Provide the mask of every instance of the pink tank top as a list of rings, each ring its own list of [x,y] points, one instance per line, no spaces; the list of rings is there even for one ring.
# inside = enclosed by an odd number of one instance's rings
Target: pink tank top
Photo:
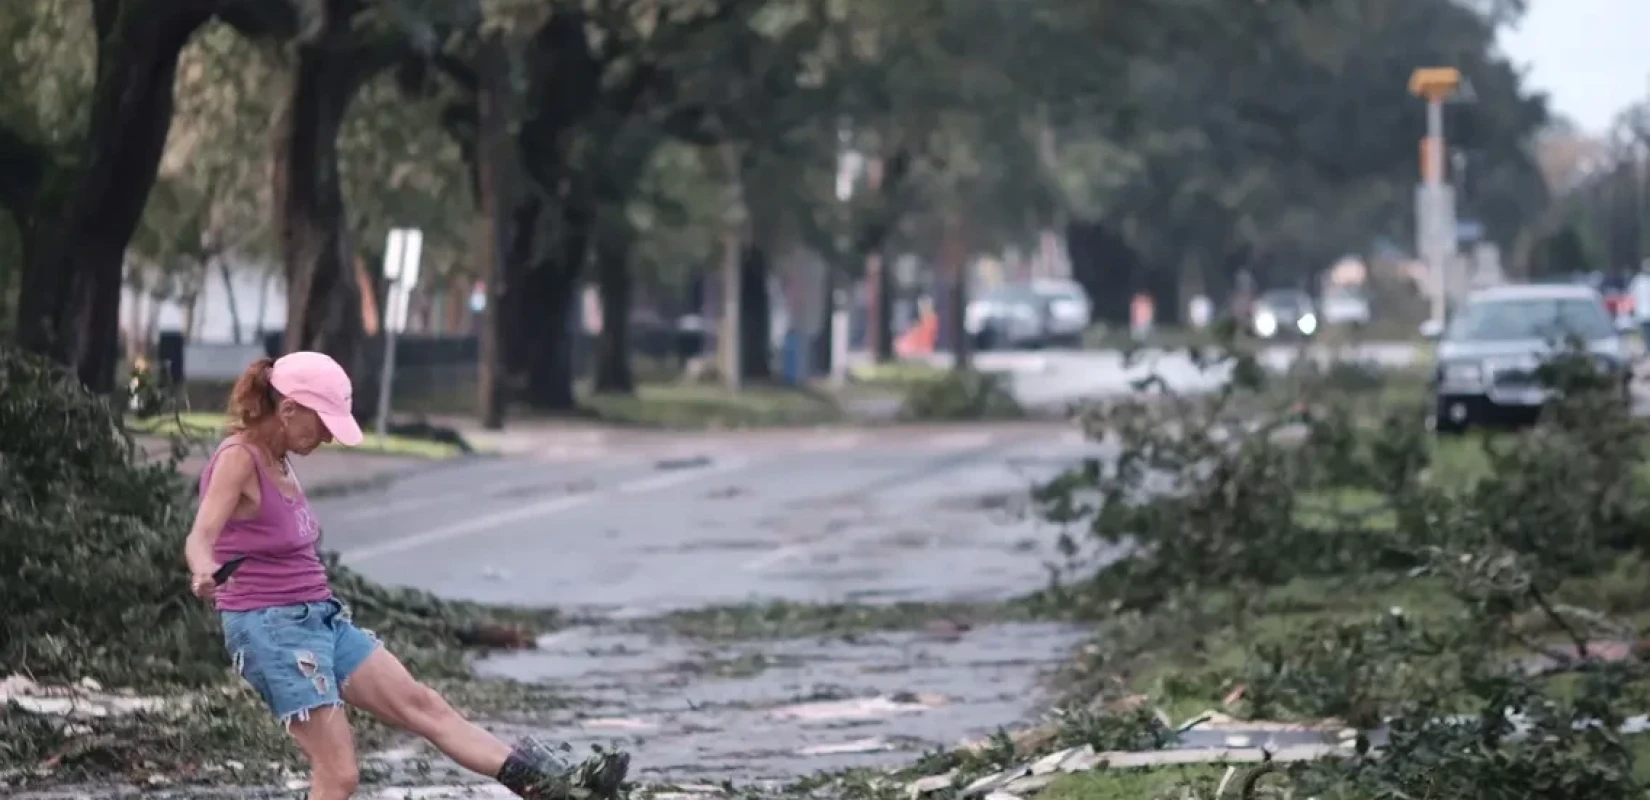
[[[228,583],[216,590],[216,608],[221,611],[247,611],[270,607],[328,600],[332,597],[325,570],[318,553],[319,525],[300,487],[297,498],[287,498],[265,471],[261,460],[251,446],[231,439],[222,443],[207,464],[200,477],[200,492],[204,497],[218,456],[231,447],[244,447],[252,454],[260,492],[258,515],[249,519],[229,519],[214,546],[214,558],[221,564],[238,557],[246,558]]]

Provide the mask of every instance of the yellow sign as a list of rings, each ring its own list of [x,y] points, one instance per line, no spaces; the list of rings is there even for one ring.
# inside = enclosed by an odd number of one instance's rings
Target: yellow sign
[[[1443,100],[1455,92],[1461,83],[1461,75],[1457,69],[1450,67],[1431,67],[1417,69],[1413,72],[1409,82],[1409,91],[1413,94],[1434,101]]]

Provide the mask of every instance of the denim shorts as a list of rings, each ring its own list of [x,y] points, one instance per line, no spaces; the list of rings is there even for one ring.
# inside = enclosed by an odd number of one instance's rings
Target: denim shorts
[[[236,671],[256,690],[277,718],[284,723],[307,720],[310,712],[320,708],[342,706],[341,688],[380,644],[375,634],[354,626],[348,608],[337,599],[243,611],[220,612],[225,641]]]

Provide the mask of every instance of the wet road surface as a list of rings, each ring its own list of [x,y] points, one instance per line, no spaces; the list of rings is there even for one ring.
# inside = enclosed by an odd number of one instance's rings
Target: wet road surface
[[[546,683],[576,700],[567,710],[489,720],[502,733],[534,732],[577,744],[616,743],[635,753],[633,772],[643,782],[780,781],[847,766],[894,763],[1023,721],[1038,709],[1038,680],[1083,639],[1083,631],[1047,624],[1009,623],[769,641],[707,642],[660,631],[640,632],[629,621],[670,611],[771,600],[807,602],[992,601],[1021,595],[1044,584],[1055,532],[1021,514],[995,506],[1095,449],[1066,424],[1018,423],[989,426],[833,430],[663,437],[584,460],[490,459],[434,470],[378,491],[317,503],[328,546],[372,579],[480,601],[558,607],[596,621],[545,636],[538,650],[495,657],[479,664],[480,673]],[[427,760],[432,784],[464,779],[443,761],[415,748],[398,757]]]
[[[416,475],[381,491],[316,503],[329,549],[339,550],[345,563],[380,581],[428,589],[445,596],[625,616],[759,599],[808,601],[993,599],[1023,593],[1045,578],[1041,553],[1024,548],[1049,544],[1029,523],[1009,524],[981,507],[980,498],[1024,489],[1093,448],[1065,424],[1017,424],[983,428],[931,428],[682,437],[665,446],[588,461],[483,460]]]

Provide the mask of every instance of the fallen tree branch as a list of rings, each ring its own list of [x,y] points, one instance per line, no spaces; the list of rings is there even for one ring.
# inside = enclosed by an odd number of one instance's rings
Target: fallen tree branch
[[[1530,597],[1546,615],[1569,637],[1576,647],[1576,652],[1582,660],[1589,659],[1587,641],[1551,604],[1540,589],[1532,583],[1529,589]]]

